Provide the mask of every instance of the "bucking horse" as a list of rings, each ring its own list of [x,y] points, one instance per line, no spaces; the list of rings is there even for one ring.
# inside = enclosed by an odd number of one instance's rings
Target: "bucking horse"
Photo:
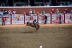
[[[27,22],[26,26],[30,26],[36,28],[37,31],[40,27],[41,26],[37,23],[34,24],[30,22]]]

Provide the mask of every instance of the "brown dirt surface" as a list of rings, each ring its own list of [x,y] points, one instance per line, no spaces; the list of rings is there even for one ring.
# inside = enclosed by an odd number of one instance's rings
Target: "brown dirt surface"
[[[72,24],[40,24],[40,26],[71,26]],[[18,24],[11,25],[7,25],[3,26],[0,24],[0,27],[14,27],[21,26],[19,27],[26,26],[26,24],[22,24],[18,25]]]
[[[43,48],[72,48],[72,24],[40,24],[40,29],[36,31],[35,28],[29,26],[21,25],[11,25],[1,26],[0,24],[0,48],[40,48],[38,47],[43,46]]]

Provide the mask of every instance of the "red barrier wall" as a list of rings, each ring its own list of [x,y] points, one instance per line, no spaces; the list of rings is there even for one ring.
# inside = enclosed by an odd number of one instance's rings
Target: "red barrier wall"
[[[44,7],[36,6],[38,7],[0,7],[0,11],[2,9],[8,10],[12,10],[15,9],[18,15],[19,14],[23,14],[23,12],[27,12],[28,13],[30,9],[35,10],[37,13],[37,11],[40,12],[42,11],[40,10],[45,10],[47,12],[45,13],[49,13],[51,10],[52,9],[57,10],[55,9],[59,9],[60,13],[63,13],[64,9],[68,9],[69,13],[71,9],[72,11],[72,7],[68,6],[52,6],[46,7],[42,6]]]

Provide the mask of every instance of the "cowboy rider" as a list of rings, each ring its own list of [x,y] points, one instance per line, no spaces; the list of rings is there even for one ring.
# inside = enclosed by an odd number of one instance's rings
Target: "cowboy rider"
[[[37,19],[33,20],[33,23],[36,28],[36,22],[37,24],[36,20]]]

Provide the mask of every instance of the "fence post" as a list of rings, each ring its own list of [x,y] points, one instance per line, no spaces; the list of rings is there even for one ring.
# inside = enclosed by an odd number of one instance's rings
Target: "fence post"
[[[12,12],[10,12],[10,24],[12,24]]]
[[[70,23],[72,23],[72,13],[70,16]]]
[[[66,16],[66,12],[64,10],[64,24],[66,20],[65,21],[66,17],[65,14]]]
[[[50,24],[52,24],[52,12],[50,12]]]
[[[37,21],[39,24],[39,12],[37,12]]]
[[[24,25],[26,22],[26,12],[24,12]]]

